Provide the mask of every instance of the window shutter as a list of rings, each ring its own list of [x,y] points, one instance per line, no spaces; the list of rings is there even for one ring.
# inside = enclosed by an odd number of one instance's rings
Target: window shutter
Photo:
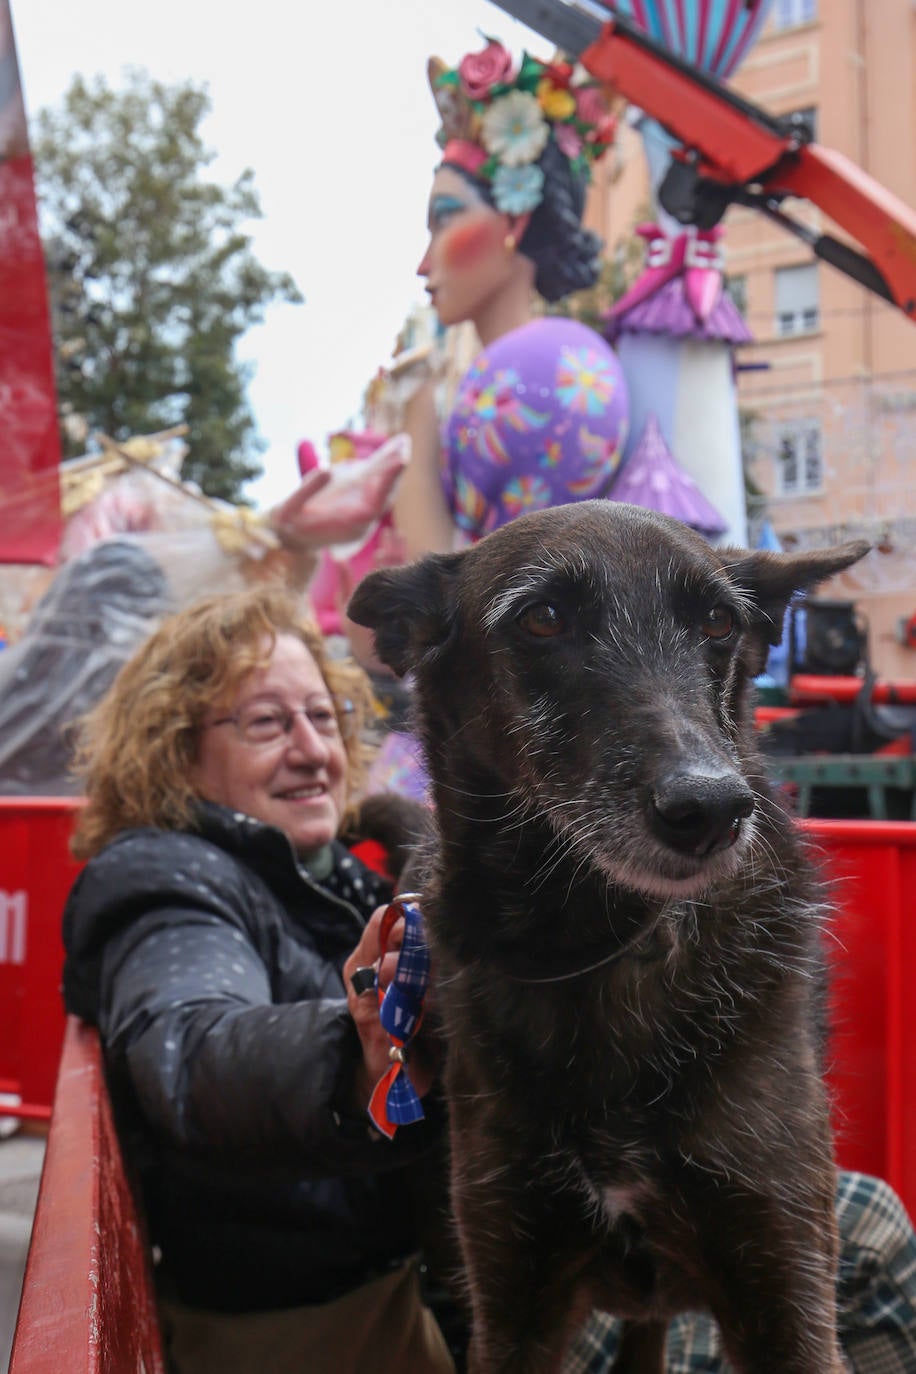
[[[778,315],[787,314],[800,315],[818,307],[818,281],[816,264],[807,264],[802,266],[780,269],[776,273],[776,309]]]

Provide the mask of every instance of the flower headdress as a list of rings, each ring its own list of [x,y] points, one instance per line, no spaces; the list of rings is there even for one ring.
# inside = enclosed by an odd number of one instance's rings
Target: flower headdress
[[[588,182],[591,163],[601,157],[612,142],[617,124],[598,83],[561,58],[545,63],[525,53],[517,70],[508,51],[497,41],[489,38],[483,52],[467,54],[456,68],[447,68],[439,58],[431,59],[428,70],[430,85],[443,122],[437,138],[444,151],[444,159],[489,183],[495,208],[512,215],[533,211],[543,199],[545,175],[537,163],[551,135],[576,172]]]

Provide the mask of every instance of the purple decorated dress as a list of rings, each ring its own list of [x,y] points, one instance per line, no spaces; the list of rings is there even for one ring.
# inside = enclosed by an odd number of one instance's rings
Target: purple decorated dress
[[[604,340],[578,321],[559,317],[539,318],[499,338],[479,354],[458,386],[454,408],[443,429],[443,482],[449,506],[458,528],[474,541],[525,512],[605,495],[617,470],[626,438],[628,409],[625,382],[616,356]]]
[[[627,433],[628,409],[624,378],[614,352],[601,337],[578,321],[559,317],[540,318],[509,332],[481,351],[459,383],[454,407],[443,428],[443,485],[453,519],[468,542],[473,542],[525,512],[606,495],[619,466]],[[412,736],[394,732],[387,737],[371,770],[369,791],[392,790],[419,799],[427,796],[427,780],[417,741]]]

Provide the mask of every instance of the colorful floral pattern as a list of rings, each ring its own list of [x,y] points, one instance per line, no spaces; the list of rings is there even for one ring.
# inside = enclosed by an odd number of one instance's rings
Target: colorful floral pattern
[[[423,760],[421,747],[415,735],[391,731],[386,735],[370,768],[367,791],[373,793],[390,791],[427,805],[432,805],[430,784]]]
[[[552,504],[552,489],[549,483],[542,478],[534,475],[526,475],[510,479],[503,490],[502,499],[507,515],[510,519],[531,510],[546,508]]]
[[[550,419],[550,412],[538,411],[522,399],[526,390],[514,369],[497,370],[490,375],[488,355],[484,353],[476,360],[466,377],[467,388],[463,400],[463,407],[467,413],[468,423],[459,425],[461,443],[481,457],[498,464],[508,464],[511,458],[505,444],[510,431],[519,436],[544,426]]]
[[[577,321],[555,317],[539,319],[503,336],[480,354],[460,382],[453,409],[444,429],[444,488],[456,523],[473,540],[527,511],[605,494],[619,466],[627,427],[627,392],[615,354],[601,338]]]
[[[563,347],[560,354],[557,394],[563,404],[576,412],[589,415],[600,415],[609,403],[614,391],[615,377],[607,357],[591,347],[575,348]]]
[[[468,478],[457,472],[454,481],[452,511],[456,524],[466,533],[473,536],[477,531],[486,529],[489,511],[485,497],[478,487]]]

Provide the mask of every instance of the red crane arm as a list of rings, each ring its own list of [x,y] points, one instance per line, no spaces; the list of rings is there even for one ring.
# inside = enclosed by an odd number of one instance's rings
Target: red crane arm
[[[807,239],[815,253],[888,299],[916,321],[916,213],[843,155],[788,131],[765,112],[666,51],[617,18],[605,23],[595,41],[579,54],[579,60],[591,74],[662,124],[686,149],[679,159],[686,172],[670,181],[666,208],[686,222],[714,223],[730,201],[755,205]],[[777,207],[786,196],[804,198],[816,206],[863,248],[863,253],[828,235],[816,235],[782,213]]]
[[[666,128],[682,146],[658,192],[664,208],[678,220],[708,228],[721,218],[730,202],[753,206],[805,240],[814,254],[894,304],[916,322],[916,212],[840,153],[810,141],[805,131],[775,117],[665,49],[620,17],[606,18],[610,6],[591,0],[496,0],[503,9],[553,40],[600,81]],[[823,212],[852,242],[814,231],[783,212],[782,201],[791,196],[806,199]]]

